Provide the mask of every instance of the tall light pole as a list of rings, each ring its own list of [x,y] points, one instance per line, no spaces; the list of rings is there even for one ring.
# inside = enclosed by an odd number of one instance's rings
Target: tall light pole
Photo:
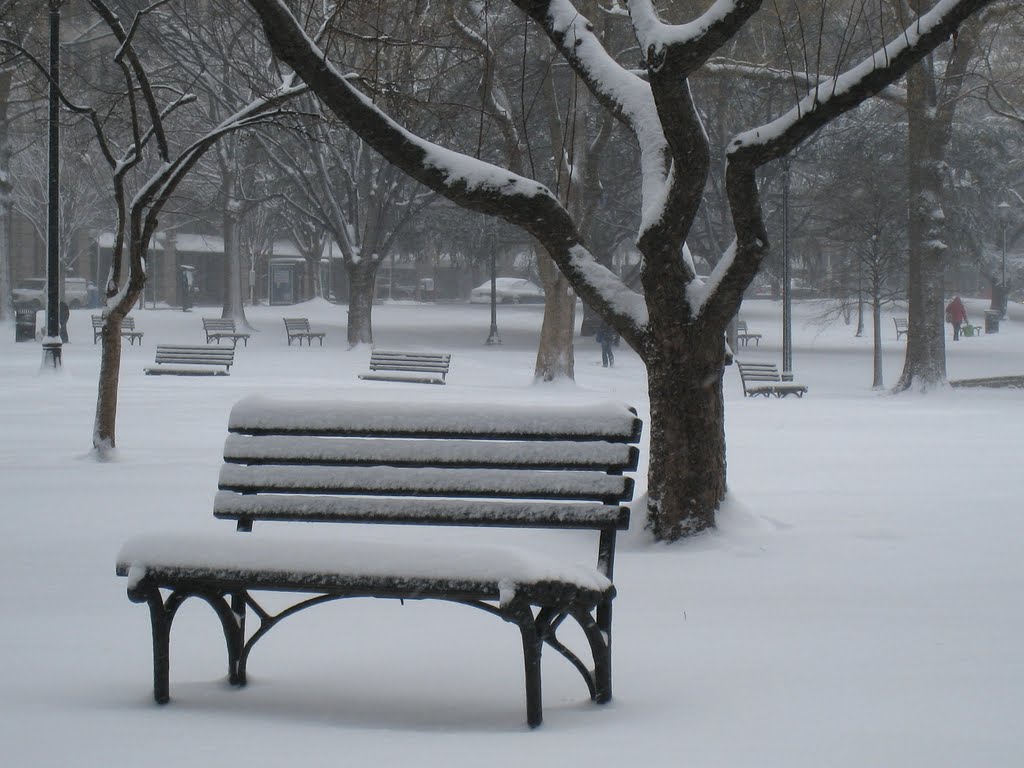
[[[1001,319],[1005,321],[1008,302],[1008,287],[1006,283],[1006,267],[1007,245],[1006,241],[1007,227],[1009,222],[1011,206],[1005,201],[1001,201],[997,206],[997,212],[1002,231],[1001,268],[1000,295],[1000,303]]]
[[[490,326],[489,335],[486,341],[487,345],[502,344],[498,331],[497,324],[497,301],[496,278],[496,245],[495,238],[491,238],[490,271],[491,294],[490,297]]]
[[[47,293],[46,338],[43,343],[43,366],[61,367],[62,349],[59,320],[59,291],[60,269],[59,246],[59,78],[60,38],[60,0],[49,0],[49,78],[48,101],[48,200],[47,223]]]
[[[790,163],[788,158],[783,158],[782,197],[782,221],[783,289],[783,331],[782,354],[782,368],[784,376],[792,373],[792,329],[789,231],[789,211]]]

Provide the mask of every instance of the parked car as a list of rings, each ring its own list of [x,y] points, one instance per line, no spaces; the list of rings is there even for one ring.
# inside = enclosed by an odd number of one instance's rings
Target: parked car
[[[25,278],[18,282],[12,292],[13,303],[17,306],[39,311],[46,306],[47,279],[43,277]],[[83,278],[66,278],[64,298],[70,309],[75,309],[90,306],[91,300],[95,295],[95,286]]]
[[[496,282],[496,300],[500,303],[544,303],[544,292],[541,288],[527,279],[508,277],[497,277]],[[491,284],[489,280],[470,292],[470,303],[491,303]]]

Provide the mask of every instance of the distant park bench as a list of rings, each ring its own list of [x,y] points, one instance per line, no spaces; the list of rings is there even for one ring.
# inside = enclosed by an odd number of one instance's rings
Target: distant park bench
[[[907,318],[894,317],[893,320],[897,335],[897,340],[899,340],[902,336],[907,335],[909,330]]]
[[[140,344],[145,332],[136,331],[134,317],[127,316],[122,319],[120,336],[123,338],[127,338],[132,346],[137,340]],[[102,336],[102,332],[106,322],[106,318],[96,315],[92,315],[91,318],[94,337],[94,345]]]
[[[283,318],[286,330],[288,345],[290,346],[295,339],[299,340],[301,346],[304,338],[309,346],[315,337],[322,347],[326,332],[311,332],[308,318]]]
[[[736,324],[737,332],[737,338],[742,346],[747,346],[751,340],[755,341],[755,345],[759,347],[759,342],[761,337],[761,333],[754,333],[750,332],[746,321],[742,320],[738,320]]]
[[[359,374],[359,378],[368,380],[393,381],[415,383],[445,384],[451,357],[450,353],[412,352],[372,350],[369,365],[371,373]]]
[[[784,380],[774,363],[743,362],[737,358],[736,362],[740,373],[744,396],[753,397],[757,395],[783,397],[792,394],[802,397],[809,389],[805,386]]]
[[[228,375],[233,361],[235,349],[223,347],[170,345],[157,345],[155,361],[158,367],[144,368],[145,373],[151,375],[178,375],[195,376]],[[224,366],[225,371],[211,370],[210,366]]]
[[[243,340],[246,347],[250,334],[236,331],[235,320],[228,318],[208,318],[204,317],[202,320],[207,342],[215,341],[219,344],[222,339],[226,339],[231,340],[234,348],[239,340]]]
[[[207,601],[218,614],[227,643],[229,682],[243,687],[250,650],[278,621],[308,607],[343,598],[360,597],[448,601],[481,609],[519,627],[524,654],[527,720],[531,727],[542,722],[541,653],[545,643],[565,657],[580,673],[595,703],[611,699],[612,583],[616,533],[628,527],[633,481],[622,473],[637,469],[641,423],[633,409],[619,404],[540,406],[476,405],[461,403],[288,402],[252,397],[237,403],[231,413],[213,516],[234,521],[241,534],[142,536],[125,543],[117,557],[116,574],[128,577],[129,599],[149,605],[153,636],[155,700],[163,704],[169,700],[169,635],[177,608],[191,595]],[[341,537],[275,538],[272,525],[260,537],[250,533],[255,521],[438,526],[487,527],[497,543],[481,545],[449,530],[447,542],[426,544],[415,539],[359,541]],[[507,547],[500,529],[597,531],[596,566],[568,562],[558,555]],[[299,595],[294,604],[273,614],[256,600],[263,591]],[[581,658],[555,634],[566,618],[578,625],[564,642],[590,648]],[[247,638],[246,619],[259,621]]]

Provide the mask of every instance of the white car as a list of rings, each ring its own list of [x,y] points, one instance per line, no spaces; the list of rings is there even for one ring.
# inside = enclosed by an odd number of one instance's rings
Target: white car
[[[496,280],[496,300],[500,303],[543,303],[545,299],[543,289],[525,278],[499,277]],[[491,284],[489,280],[470,292],[470,303],[491,303]]]
[[[35,310],[40,310],[46,306],[47,278],[26,278],[18,282],[12,292],[13,304]],[[65,300],[71,310],[89,306],[90,302],[90,290],[95,287],[83,278],[65,278]]]

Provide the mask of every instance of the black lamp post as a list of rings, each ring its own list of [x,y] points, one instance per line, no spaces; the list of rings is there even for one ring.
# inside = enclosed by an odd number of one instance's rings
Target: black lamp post
[[[789,236],[789,203],[790,181],[790,165],[789,158],[783,158],[782,197],[782,241],[783,273],[782,277],[783,317],[782,366],[783,376],[791,376],[793,368],[792,363],[792,326],[791,303],[790,251]]]
[[[496,244],[492,238],[491,243],[490,266],[490,280],[491,284],[490,307],[490,326],[489,335],[486,341],[487,345],[502,344],[498,331],[497,324],[497,301],[496,278]]]
[[[60,368],[62,360],[62,345],[60,337],[59,308],[59,282],[60,278],[59,235],[59,106],[60,0],[50,0],[49,15],[48,161],[47,260],[47,293],[46,338],[43,344],[43,365]]]
[[[1006,201],[1001,201],[997,206],[997,212],[1002,231],[1001,268],[1000,293],[1000,303],[1001,319],[1005,320],[1008,301],[1008,287],[1006,283],[1006,267],[1007,245],[1006,241],[1007,229],[1009,223],[1011,207]]]

